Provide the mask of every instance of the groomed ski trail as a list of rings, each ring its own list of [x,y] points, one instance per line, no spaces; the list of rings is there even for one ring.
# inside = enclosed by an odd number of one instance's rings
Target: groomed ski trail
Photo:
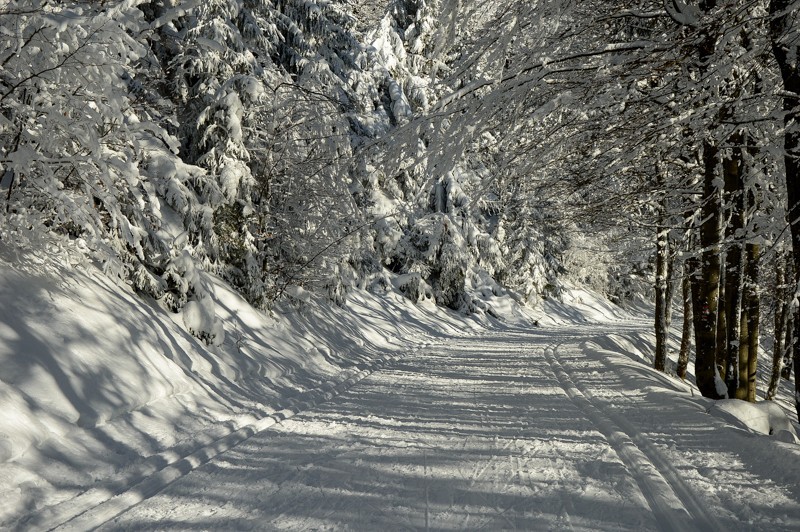
[[[698,504],[693,495],[666,460],[641,434],[622,418],[606,411],[602,405],[595,401],[590,391],[576,382],[564,367],[558,356],[558,346],[548,346],[544,352],[546,357],[566,394],[596,426],[601,431],[634,476],[643,494],[654,514],[659,528],[664,531],[684,531],[693,529],[714,532],[720,532],[724,530],[713,517]]]
[[[395,362],[407,353],[378,357],[369,363],[359,363],[316,388],[308,390],[296,398],[290,398],[271,412],[254,417],[251,421],[240,426],[220,426],[216,434],[200,435],[195,444],[187,449],[170,449],[148,458],[141,463],[132,465],[128,471],[116,478],[110,479],[76,496],[23,517],[14,527],[21,530],[87,530],[95,528],[161,491],[169,485],[224,452],[234,447],[254,435],[337,396],[375,371]],[[423,343],[409,351],[429,347],[430,343]]]
[[[93,513],[103,530],[308,530],[312,529],[387,530],[746,530],[768,526],[773,530],[793,530],[800,525],[797,490],[758,476],[756,469],[740,471],[739,498],[731,499],[696,464],[730,460],[730,456],[708,457],[706,450],[672,441],[633,413],[642,405],[652,409],[644,381],[629,366],[617,365],[603,348],[607,330],[586,326],[576,329],[556,327],[452,339],[441,345],[420,350],[368,376],[335,398],[248,438],[151,494],[122,514]],[[749,497],[758,502],[768,496],[776,507],[786,509],[781,519],[759,514],[758,503],[742,503]],[[675,409],[713,420],[705,414],[677,403],[665,405],[665,423],[676,422]]]

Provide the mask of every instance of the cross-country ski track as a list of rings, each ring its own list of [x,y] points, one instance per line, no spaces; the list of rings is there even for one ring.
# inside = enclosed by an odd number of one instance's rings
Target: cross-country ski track
[[[219,441],[170,466],[110,493],[51,527],[58,529],[145,530],[479,530],[800,530],[800,453],[797,446],[745,431],[707,413],[712,403],[693,394],[688,383],[655,372],[623,351],[625,342],[643,333],[648,324],[634,321],[609,324],[512,329],[447,339],[366,369],[331,392],[293,410],[290,418],[269,422],[221,446]]]

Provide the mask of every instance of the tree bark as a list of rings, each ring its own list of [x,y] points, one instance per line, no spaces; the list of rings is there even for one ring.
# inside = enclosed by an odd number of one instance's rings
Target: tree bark
[[[756,402],[757,372],[757,366],[759,342],[760,312],[760,300],[758,291],[760,250],[760,245],[749,242],[746,246],[746,255],[744,293],[744,308],[746,309],[748,334],[746,367],[747,367],[746,391],[745,398],[751,402]]]
[[[800,94],[800,46],[796,38],[796,17],[792,9],[794,0],[770,0],[769,6],[770,20],[770,36],[773,54],[776,59],[787,95],[783,100],[785,130],[784,135],[784,158],[788,205],[787,210],[791,232],[794,268],[793,280],[795,287],[800,267],[800,122],[800,114],[794,94]],[[795,404],[799,421],[800,419],[800,381],[797,377],[797,371],[800,366],[800,337],[795,330],[792,338],[793,358],[795,373]],[[795,329],[798,322],[800,308],[793,308]]]
[[[781,372],[783,367],[784,345],[785,333],[788,316],[786,300],[786,271],[784,261],[784,257],[781,252],[776,259],[775,291],[774,330],[772,364],[771,375],[766,394],[766,400],[772,400],[776,395],[781,376]]]
[[[730,221],[726,229],[726,235],[730,244],[726,255],[724,279],[724,310],[725,320],[720,319],[720,325],[724,331],[724,343],[720,346],[724,351],[725,370],[724,377],[728,390],[728,397],[740,397],[742,384],[746,382],[746,368],[744,381],[741,372],[741,357],[744,356],[746,365],[747,354],[746,353],[747,345],[743,338],[747,321],[742,312],[743,246],[740,241],[745,223],[744,187],[742,169],[741,135],[735,133],[729,140],[735,146],[731,151],[731,156],[724,159],[722,164],[725,187],[725,194],[729,207]]]
[[[793,360],[794,346],[793,342],[795,323],[795,313],[792,306],[787,311],[787,317],[786,334],[784,344],[784,360],[782,373],[782,377],[790,381],[793,365]]]
[[[715,399],[724,398],[724,393],[718,385],[719,374],[716,357],[717,351],[717,326],[719,301],[721,221],[721,191],[717,181],[717,148],[709,142],[705,142],[703,149],[704,175],[703,202],[701,211],[702,219],[700,234],[702,253],[700,271],[693,288],[696,355],[695,370],[697,385],[703,396]]]
[[[667,295],[668,279],[669,231],[664,222],[664,212],[665,208],[662,197],[662,204],[660,205],[659,220],[657,228],[656,243],[655,292],[655,344],[654,369],[665,372],[667,355],[668,323],[667,319],[668,308]]]
[[[691,342],[692,318],[692,299],[690,278],[694,271],[699,268],[697,259],[689,258],[684,263],[684,272],[682,282],[683,323],[682,328],[681,343],[678,358],[676,372],[679,377],[685,380],[687,371]]]
[[[734,368],[736,375],[736,387],[731,389],[729,384],[729,397],[744,400],[747,398],[748,366],[749,357],[750,335],[748,313],[748,309],[742,309],[739,319],[740,323],[740,342],[736,350],[736,365]]]
[[[718,311],[716,333],[716,349],[715,358],[718,375],[722,382],[726,382],[727,370],[727,327],[728,319],[725,288],[726,289],[726,262],[720,254],[720,270],[718,300]],[[721,217],[725,218],[721,212]],[[723,234],[720,234],[721,239]]]
[[[673,315],[672,308],[672,303],[674,298],[675,282],[675,273],[674,275],[676,253],[673,241],[669,234],[667,236],[667,240],[669,251],[667,258],[666,298],[665,307],[665,318],[666,328],[668,335],[671,328]]]

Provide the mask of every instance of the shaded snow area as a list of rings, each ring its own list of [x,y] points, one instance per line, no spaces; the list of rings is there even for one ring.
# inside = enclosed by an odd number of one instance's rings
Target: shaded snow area
[[[330,306],[305,291],[270,316],[256,311],[211,276],[205,279],[225,339],[209,347],[186,332],[188,320],[130,292],[87,266],[64,270],[31,256],[4,256],[0,273],[0,377],[0,527],[24,530],[301,530],[324,529],[387,530],[423,529],[632,530],[800,530],[800,449],[783,400],[772,405],[701,399],[692,384],[649,369],[652,344],[650,319],[625,312],[581,290],[571,290],[561,302],[547,301],[536,312],[522,310],[506,295],[488,302],[505,321],[464,317],[407,301],[391,290],[381,294],[355,292],[345,308]]]

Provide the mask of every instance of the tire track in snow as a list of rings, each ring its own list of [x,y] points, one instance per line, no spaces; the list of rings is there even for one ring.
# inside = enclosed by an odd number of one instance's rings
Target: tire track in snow
[[[98,527],[157,494],[171,484],[221,454],[259,433],[318,405],[333,399],[376,371],[383,369],[397,362],[408,354],[430,346],[426,342],[400,354],[382,356],[368,363],[358,364],[319,386],[304,393],[300,399],[290,398],[274,412],[238,428],[232,428],[216,439],[181,455],[170,448],[148,458],[132,472],[103,486],[92,488],[72,498],[52,506],[39,509],[34,513],[22,517],[12,527],[17,530],[90,530]],[[163,464],[159,469],[154,463]]]
[[[723,532],[724,528],[697,503],[693,493],[659,451],[627,421],[605,410],[586,388],[576,383],[559,359],[556,345],[545,347],[544,354],[557,379],[571,401],[591,420],[610,443],[620,458],[630,470],[652,510],[660,530],[680,532],[691,530]]]

